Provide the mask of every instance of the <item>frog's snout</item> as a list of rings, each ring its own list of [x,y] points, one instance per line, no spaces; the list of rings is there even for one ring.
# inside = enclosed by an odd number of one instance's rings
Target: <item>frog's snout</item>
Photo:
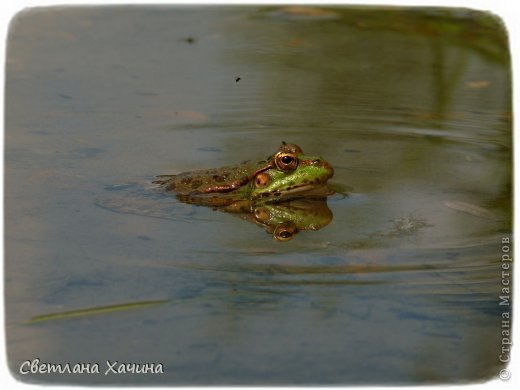
[[[334,174],[334,170],[332,166],[327,162],[325,162],[325,168],[329,173],[329,178],[333,176]]]
[[[327,161],[320,157],[317,157],[312,160],[311,165],[322,168],[325,172],[327,179],[332,177],[334,173],[334,169],[332,167]]]
[[[334,174],[334,170],[333,168],[328,162],[324,161],[323,166],[327,173],[328,174],[328,178],[331,178]]]

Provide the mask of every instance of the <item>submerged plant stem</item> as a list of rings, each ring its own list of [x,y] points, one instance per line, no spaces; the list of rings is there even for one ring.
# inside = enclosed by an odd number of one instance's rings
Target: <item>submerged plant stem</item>
[[[170,302],[170,300],[153,300],[151,301],[144,301],[127,303],[114,305],[102,306],[97,307],[66,311],[62,312],[39,315],[31,318],[26,324],[30,324],[53,320],[66,319],[76,317],[80,317],[114,312],[119,311],[144,308]]]

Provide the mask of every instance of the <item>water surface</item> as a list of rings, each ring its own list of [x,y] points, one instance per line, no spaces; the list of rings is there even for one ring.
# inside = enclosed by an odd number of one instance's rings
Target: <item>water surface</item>
[[[33,10],[17,15],[10,29],[7,57],[6,122],[6,307],[8,359],[13,373],[26,381],[62,383],[261,384],[409,384],[475,381],[494,377],[501,368],[501,314],[510,308],[500,305],[502,240],[511,236],[511,80],[507,38],[497,19],[467,10],[267,7],[58,7]],[[282,141],[299,144],[306,153],[323,156],[335,169],[333,182],[347,189],[348,196],[334,195],[327,200],[334,221],[317,232],[303,232],[289,242],[279,243],[262,229],[235,216],[147,194],[154,175],[227,165],[272,154]],[[164,375],[19,375],[20,363],[37,358],[52,363],[99,363],[104,373],[105,361],[163,363]],[[34,316],[150,300],[162,303],[124,310],[29,322]]]

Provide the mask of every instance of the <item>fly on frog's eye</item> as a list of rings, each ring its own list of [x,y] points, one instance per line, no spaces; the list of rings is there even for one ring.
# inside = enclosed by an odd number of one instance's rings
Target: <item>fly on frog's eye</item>
[[[296,156],[294,154],[285,152],[279,152],[275,157],[275,161],[277,168],[283,171],[290,171],[295,170],[298,164],[298,160]]]

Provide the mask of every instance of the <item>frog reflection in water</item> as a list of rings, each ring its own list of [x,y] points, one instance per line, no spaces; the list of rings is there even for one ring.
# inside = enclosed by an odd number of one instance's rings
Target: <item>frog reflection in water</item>
[[[264,160],[255,163],[245,162],[237,166],[180,173],[176,175],[162,175],[154,182],[168,191],[175,192],[179,200],[186,203],[212,207],[222,211],[240,214],[242,218],[260,224],[278,240],[289,241],[299,230],[317,230],[330,222],[332,215],[326,204],[325,198],[334,192],[327,186],[327,182],[333,175],[333,168],[321,157],[305,155],[298,145],[284,143],[275,154]]]
[[[242,212],[237,215],[243,219],[257,224],[262,227],[278,241],[290,241],[298,232],[309,230],[319,230],[330,223],[333,216],[332,212],[328,207],[325,199],[310,199],[302,198],[289,201],[271,204],[267,203],[262,205],[254,206],[250,212]]]

